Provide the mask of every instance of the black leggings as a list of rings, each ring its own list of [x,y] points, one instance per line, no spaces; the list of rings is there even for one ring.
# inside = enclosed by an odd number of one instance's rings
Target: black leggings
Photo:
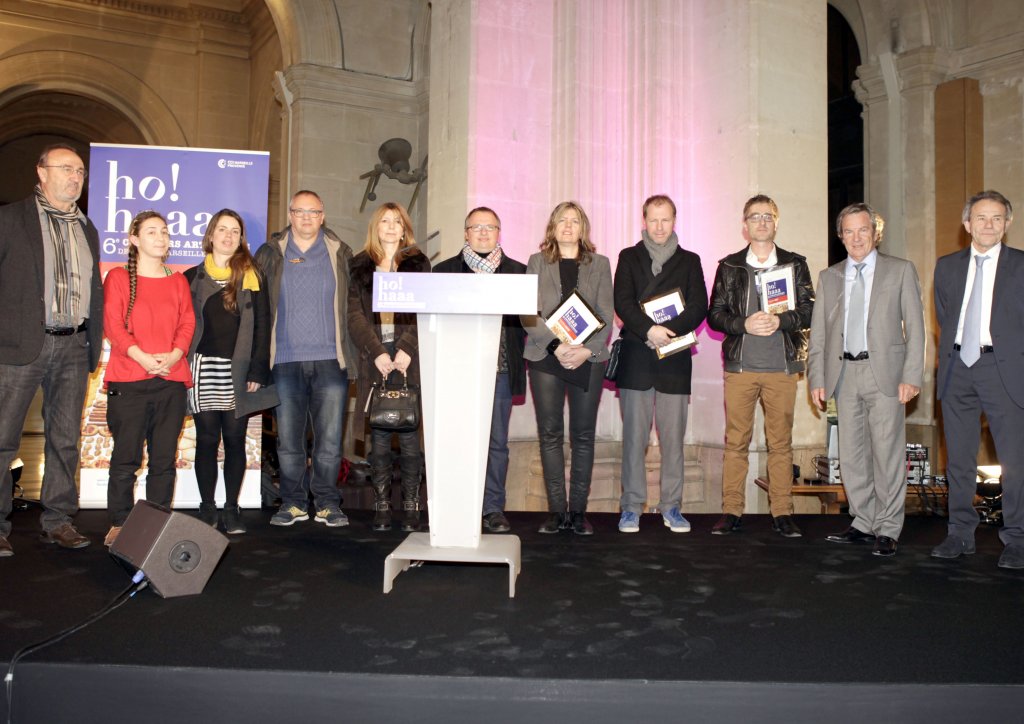
[[[223,437],[224,451],[225,506],[236,506],[246,466],[245,436],[249,417],[235,418],[235,410],[198,412],[193,415],[196,432],[196,452],[194,469],[202,502],[210,504],[215,502],[215,490],[218,476],[217,465],[218,446]]]

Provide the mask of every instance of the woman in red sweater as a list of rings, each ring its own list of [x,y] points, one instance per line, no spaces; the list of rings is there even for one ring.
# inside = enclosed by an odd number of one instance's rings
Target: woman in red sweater
[[[111,546],[134,505],[135,472],[142,466],[143,443],[147,449],[149,462],[146,480],[146,500],[170,508],[174,489],[176,448],[185,415],[186,388],[192,385],[190,370],[184,357],[190,345],[195,325],[189,286],[183,275],[164,266],[170,243],[166,220],[154,210],[139,213],[130,224],[128,266],[110,270],[104,282],[104,330],[112,346],[104,380],[108,397],[107,420],[114,442],[107,493],[110,528],[104,544]]]

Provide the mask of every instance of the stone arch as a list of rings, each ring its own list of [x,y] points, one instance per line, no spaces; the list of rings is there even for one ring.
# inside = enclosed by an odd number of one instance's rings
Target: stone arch
[[[34,51],[10,56],[0,59],[0,78],[4,79],[4,85],[0,89],[0,109],[25,95],[43,92],[60,92],[80,95],[106,103],[127,117],[140,131],[149,145],[188,146],[188,140],[171,109],[154,91],[132,74],[102,59],[89,55],[66,51]]]
[[[334,0],[305,0],[300,3],[267,1],[267,5],[280,39],[284,67],[306,63],[337,68],[344,68],[344,50],[340,22]]]

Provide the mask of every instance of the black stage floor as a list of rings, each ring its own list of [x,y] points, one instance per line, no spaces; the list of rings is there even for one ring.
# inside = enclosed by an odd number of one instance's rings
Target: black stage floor
[[[328,529],[311,521],[282,529],[267,525],[267,512],[247,511],[248,535],[236,536],[202,595],[164,600],[148,589],[95,625],[18,663],[13,690],[13,722],[289,722],[324,715],[331,721],[541,721],[632,722],[656,716],[699,721],[975,721],[983,715],[1020,722],[1024,708],[1024,574],[996,568],[1001,545],[992,527],[979,530],[977,555],[946,563],[927,555],[944,534],[943,519],[908,517],[898,556],[887,560],[870,556],[870,547],[829,544],[823,536],[845,526],[845,516],[797,516],[806,537],[789,541],[772,534],[767,516],[746,516],[744,532],[724,538],[708,534],[717,516],[692,516],[693,533],[672,535],[657,516],[644,515],[640,534],[620,535],[612,514],[592,514],[595,537],[537,535],[540,513],[508,515],[523,544],[523,567],[513,600],[508,597],[507,567],[429,563],[399,575],[391,594],[382,594],[383,560],[403,539],[402,533],[377,534],[368,529],[369,511],[355,511],[349,528]],[[102,547],[105,511],[83,511],[76,523],[95,542],[88,550],[64,551],[38,541],[35,511],[13,513],[15,557],[0,560],[0,659],[87,617],[124,588],[129,576]]]

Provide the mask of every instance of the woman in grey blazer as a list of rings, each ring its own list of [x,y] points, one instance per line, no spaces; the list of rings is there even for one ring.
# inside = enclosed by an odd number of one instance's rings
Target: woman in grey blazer
[[[578,535],[592,535],[593,529],[585,515],[591,485],[597,412],[608,353],[606,345],[614,313],[611,271],[608,258],[596,253],[590,238],[590,223],[584,211],[576,202],[561,202],[550,215],[541,251],[530,257],[526,272],[538,275],[538,315],[521,318],[528,335],[524,357],[528,362],[530,387],[535,407],[542,464],[550,515],[539,530],[542,534],[571,529]],[[546,326],[545,321],[575,289],[606,324],[606,328],[593,336],[583,345],[571,345],[561,341]],[[568,396],[571,461],[568,502],[566,492],[565,465],[563,449],[564,421],[563,410]]]

